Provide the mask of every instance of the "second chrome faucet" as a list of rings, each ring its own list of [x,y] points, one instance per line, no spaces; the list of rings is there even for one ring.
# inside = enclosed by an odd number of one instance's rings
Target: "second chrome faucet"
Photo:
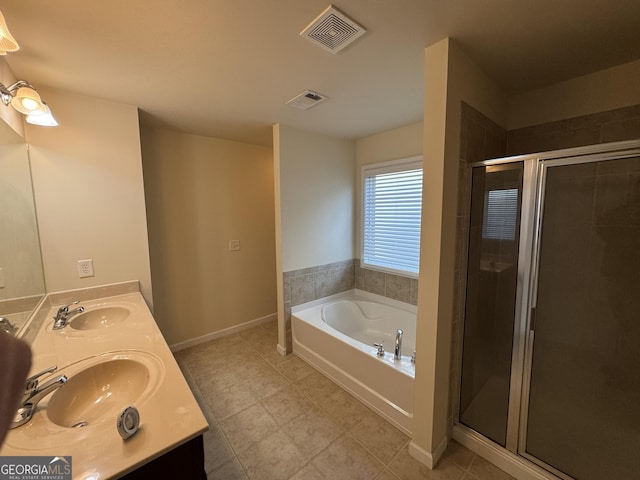
[[[84,307],[80,306],[72,311],[68,308],[79,303],[77,300],[68,305],[63,306],[59,308],[56,314],[53,318],[54,322],[53,329],[56,330],[64,328],[67,324],[68,321],[71,316],[84,312]]]

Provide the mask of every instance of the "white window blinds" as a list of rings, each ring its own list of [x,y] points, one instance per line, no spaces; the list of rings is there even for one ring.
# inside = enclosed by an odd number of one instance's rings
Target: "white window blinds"
[[[485,204],[484,204],[482,236],[486,239],[499,240],[515,240],[516,224],[518,212],[518,189],[497,189],[485,192]]]
[[[413,158],[406,160],[368,167],[363,167],[363,221],[362,264],[367,267],[417,277],[419,269],[420,237],[422,193],[422,162]]]

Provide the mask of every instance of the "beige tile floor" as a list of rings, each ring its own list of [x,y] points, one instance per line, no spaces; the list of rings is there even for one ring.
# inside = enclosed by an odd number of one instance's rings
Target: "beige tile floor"
[[[436,469],[430,470],[413,459],[407,451],[410,438],[373,412],[345,391],[294,355],[283,357],[276,352],[277,326],[274,321],[176,353],[176,358],[210,425],[210,430],[204,435],[205,467],[209,479],[237,480],[402,480],[425,479],[448,480],[505,480],[513,478],[455,442],[450,445]]]

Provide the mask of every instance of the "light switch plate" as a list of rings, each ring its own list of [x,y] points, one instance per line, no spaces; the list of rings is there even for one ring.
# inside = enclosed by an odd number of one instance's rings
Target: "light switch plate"
[[[240,249],[240,240],[229,240],[229,251],[239,251]]]

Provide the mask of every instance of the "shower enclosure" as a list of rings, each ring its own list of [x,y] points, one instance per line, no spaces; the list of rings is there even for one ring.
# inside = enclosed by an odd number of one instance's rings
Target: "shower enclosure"
[[[507,461],[529,460],[529,478],[551,477],[547,472],[564,479],[593,480],[608,478],[619,480],[637,479],[640,471],[640,284],[640,141],[632,141],[487,161],[472,165],[471,207],[459,410],[453,436],[465,443],[479,441]]]

